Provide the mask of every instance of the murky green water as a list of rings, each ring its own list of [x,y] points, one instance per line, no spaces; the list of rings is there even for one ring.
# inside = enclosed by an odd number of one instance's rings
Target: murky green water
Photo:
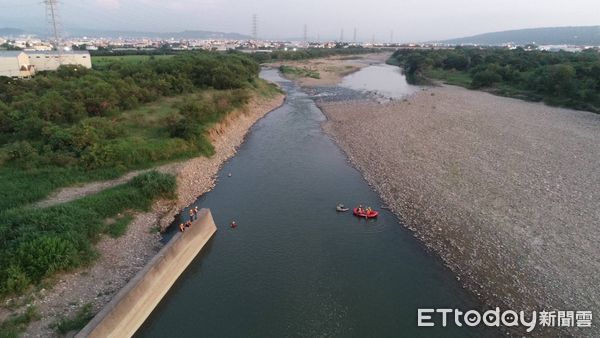
[[[357,171],[348,164],[344,155],[320,129],[324,117],[311,99],[292,83],[282,80],[274,70],[263,71],[263,77],[280,82],[288,94],[285,104],[256,124],[236,156],[223,167],[216,188],[198,200],[197,205],[211,209],[219,229],[210,243],[189,267],[137,334],[141,337],[285,337],[289,336],[380,337],[483,336],[491,333],[473,329],[443,328],[418,328],[416,319],[418,307],[480,308],[480,304],[460,287],[452,274],[407,231],[393,214],[383,210],[378,220],[367,221],[353,217],[350,213],[337,213],[334,206],[340,201],[351,207],[360,203],[378,208],[382,203]],[[235,219],[239,226],[232,230],[228,224]]]

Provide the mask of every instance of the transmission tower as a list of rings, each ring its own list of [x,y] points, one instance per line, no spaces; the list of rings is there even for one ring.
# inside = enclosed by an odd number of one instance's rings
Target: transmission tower
[[[394,42],[394,32],[392,29],[390,32],[390,44],[393,44]]]
[[[252,21],[252,36],[254,40],[258,40],[258,18],[257,14],[253,14]]]
[[[55,50],[60,52],[61,48],[62,39],[61,35],[60,22],[60,18],[58,8],[58,0],[44,0],[46,7],[46,13],[47,21],[50,26],[53,40],[53,47]]]
[[[308,41],[308,37],[307,35],[308,31],[307,26],[308,25],[304,24],[303,33],[303,40],[306,44]]]

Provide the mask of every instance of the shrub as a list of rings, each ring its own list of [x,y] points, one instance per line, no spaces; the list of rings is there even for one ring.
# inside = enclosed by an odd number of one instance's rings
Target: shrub
[[[498,74],[490,70],[484,70],[479,72],[475,73],[472,80],[471,85],[473,88],[477,88],[488,87],[503,80],[502,77]]]

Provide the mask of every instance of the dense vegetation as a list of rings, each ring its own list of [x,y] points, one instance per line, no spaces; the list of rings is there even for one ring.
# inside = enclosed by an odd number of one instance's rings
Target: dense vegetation
[[[74,67],[63,67],[59,71],[40,75],[29,81],[17,81],[5,78],[0,80],[0,211],[39,200],[58,187],[88,180],[114,177],[132,169],[148,167],[157,163],[211,153],[212,147],[202,131],[231,110],[245,103],[252,92],[265,85],[257,80],[259,66],[249,58],[238,55],[221,55],[209,53],[197,53],[154,60],[106,63],[101,69],[91,70]],[[174,102],[162,98],[167,97],[179,97]],[[153,109],[144,109],[153,103],[158,103]]]
[[[259,52],[250,55],[259,63],[266,63],[274,61],[289,60],[301,60],[319,58],[334,56],[347,56],[360,54],[377,53],[383,51],[380,49],[367,48],[359,47],[350,47],[346,48],[311,48],[294,51],[288,50],[289,51],[277,50],[270,53],[265,53]]]
[[[450,84],[454,84],[476,89],[484,88],[496,94],[545,102],[549,104],[596,112],[600,112],[600,53],[596,50],[590,50],[579,53],[560,52],[528,51],[519,48],[514,50],[499,48],[457,48],[441,50],[399,50],[395,52],[389,62],[403,67],[409,82],[416,84],[426,83],[430,79],[440,79]]]
[[[155,198],[172,198],[176,187],[175,176],[151,172],[137,176],[129,183],[105,190],[99,193],[67,203],[45,208],[16,208],[4,211],[0,215],[0,296],[20,292],[26,289],[29,285],[38,283],[53,273],[84,265],[96,257],[92,244],[98,240],[100,234],[111,232],[111,227],[120,227],[123,215],[130,210],[147,210]]]
[[[277,89],[258,78],[259,65],[248,56],[199,52],[165,58],[138,58],[134,60],[106,60],[93,70],[72,66],[62,67],[56,72],[41,73],[31,80],[0,79],[0,297],[20,292],[57,272],[88,264],[95,256],[93,245],[101,234],[120,236],[132,219],[131,211],[148,209],[156,198],[172,198],[175,190],[174,176],[151,172],[139,175],[128,183],[71,202],[44,208],[37,207],[33,204],[58,188],[91,180],[113,178],[133,169],[147,168],[165,162],[213,153],[213,148],[206,136],[207,129],[234,109],[243,105],[254,95],[272,95]]]

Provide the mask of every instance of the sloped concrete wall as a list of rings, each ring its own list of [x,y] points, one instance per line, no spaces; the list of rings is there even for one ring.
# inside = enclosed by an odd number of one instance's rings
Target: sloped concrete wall
[[[198,219],[185,232],[176,234],[162,250],[93,318],[91,322],[78,333],[75,337],[131,337],[144,322],[178,278],[210,239],[217,229],[209,209],[200,209]]]

